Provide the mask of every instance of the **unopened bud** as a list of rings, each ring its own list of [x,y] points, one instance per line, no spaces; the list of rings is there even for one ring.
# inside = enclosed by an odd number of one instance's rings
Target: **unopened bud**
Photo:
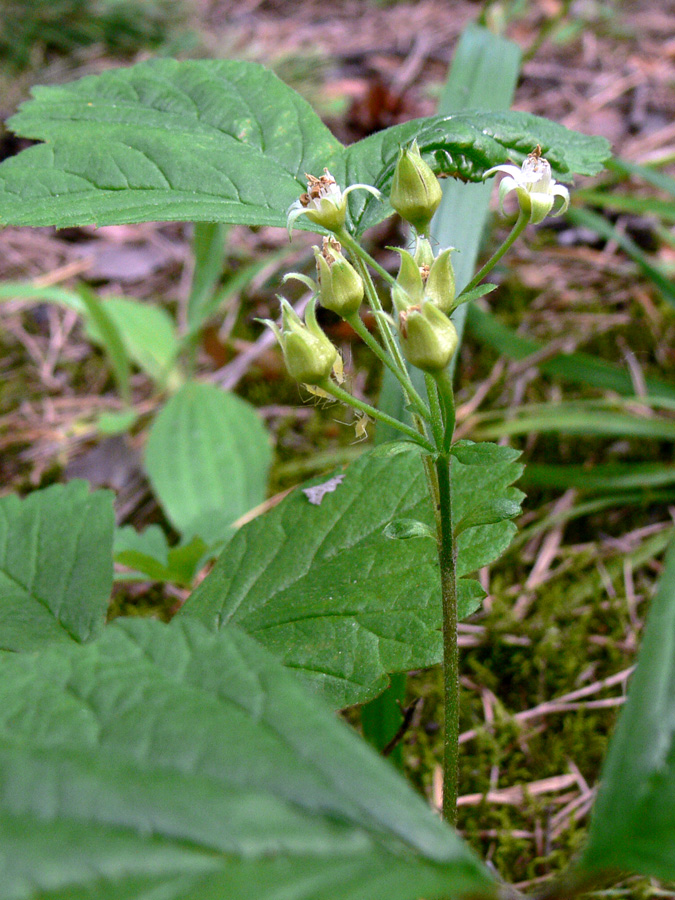
[[[263,321],[273,329],[282,349],[287,369],[292,378],[302,383],[317,384],[329,377],[337,358],[337,350],[317,324],[315,312],[315,300],[310,301],[305,312],[305,325],[285,298],[280,298],[282,307],[282,329],[268,319]]]
[[[434,255],[432,247],[428,239],[422,237],[418,237],[415,249],[414,258],[417,264],[421,268],[425,267],[428,269],[434,264]]]
[[[407,250],[396,249],[400,256],[400,266],[395,285],[392,290],[392,300],[396,308],[400,312],[412,305],[420,304],[423,296],[424,284],[420,268],[411,254]]]
[[[361,278],[354,268],[342,254],[340,242],[332,238],[324,238],[322,252],[315,248],[321,304],[343,318],[347,318],[358,312],[364,296],[364,286]]]
[[[425,286],[424,297],[435,305],[443,312],[448,314],[452,311],[455,298],[455,275],[450,256],[453,248],[448,248],[438,256],[431,266]]]
[[[430,222],[442,199],[442,191],[438,179],[421,155],[416,140],[410,147],[401,149],[392,182],[390,201],[392,207],[421,234],[427,235]]]
[[[447,367],[457,347],[458,337],[455,327],[448,317],[431,302],[424,301],[419,307],[413,306],[399,314],[399,324],[402,349],[407,360],[414,366],[430,374],[441,371]]]

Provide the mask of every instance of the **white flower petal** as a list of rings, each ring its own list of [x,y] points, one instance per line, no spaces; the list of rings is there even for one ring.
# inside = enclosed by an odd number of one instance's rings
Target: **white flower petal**
[[[379,200],[382,196],[380,191],[373,186],[365,184],[359,183],[348,186],[343,193],[343,197],[344,196],[348,195],[351,191],[356,190],[365,190],[369,192]]]
[[[562,185],[554,184],[552,191],[552,195],[555,197],[560,197],[563,201],[559,208],[550,214],[553,216],[558,216],[564,213],[569,206],[570,199],[569,190]]]
[[[492,167],[483,174],[483,180],[484,180],[491,175],[498,172],[503,172],[517,179],[521,174],[521,168],[513,164],[503,164]]]

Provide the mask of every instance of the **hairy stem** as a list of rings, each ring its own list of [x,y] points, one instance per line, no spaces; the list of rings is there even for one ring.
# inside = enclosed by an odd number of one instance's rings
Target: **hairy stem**
[[[429,421],[431,413],[429,409],[412,384],[406,370],[404,374],[374,337],[370,333],[358,314],[358,312],[346,319],[348,323],[371,350],[390,370],[400,383],[410,402],[420,416]]]
[[[443,767],[443,818],[451,825],[456,825],[458,788],[459,728],[459,655],[457,639],[457,627],[458,623],[457,606],[456,549],[453,537],[451,484],[449,455],[441,455],[436,462],[436,468],[439,491],[438,548],[441,584],[443,635],[444,728],[443,735],[444,756]]]

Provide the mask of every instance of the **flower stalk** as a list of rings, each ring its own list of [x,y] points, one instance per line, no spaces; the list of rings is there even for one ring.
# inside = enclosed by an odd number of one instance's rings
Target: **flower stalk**
[[[439,182],[415,145],[401,149],[392,184],[390,203],[416,231],[414,255],[401,248],[399,273],[396,278],[375,261],[348,230],[346,198],[350,191],[363,188],[379,197],[379,191],[365,184],[340,188],[327,170],[318,178],[308,175],[308,191],[288,211],[289,230],[301,215],[332,233],[316,251],[318,282],[304,275],[292,275],[317,294],[324,306],[343,318],[383,364],[389,368],[401,386],[413,418],[412,426],[353,396],[331,376],[342,359],[317,324],[312,300],[303,323],[282,300],[283,329],[274,326],[292,375],[311,373],[316,388],[373,420],[392,427],[425,451],[422,458],[435,519],[442,608],[444,708],[443,748],[443,818],[454,826],[457,819],[459,741],[459,687],[457,539],[453,529],[452,450],[456,413],[452,379],[448,368],[458,347],[458,335],[450,317],[457,299],[450,247],[435,252],[428,238],[431,219],[442,198]],[[529,223],[539,223],[546,215],[558,215],[567,208],[569,192],[552,179],[550,166],[537,147],[520,167],[500,164],[485,172],[485,177],[498,172],[505,175],[499,187],[500,205],[512,190],[517,194],[520,213],[508,237],[463,290],[472,291],[510,249]],[[370,271],[378,273],[391,290],[392,316],[385,312]],[[373,312],[380,339],[371,334],[358,312],[364,299]],[[423,371],[428,403],[416,391],[407,366],[411,365]],[[345,247],[349,260],[341,252]]]

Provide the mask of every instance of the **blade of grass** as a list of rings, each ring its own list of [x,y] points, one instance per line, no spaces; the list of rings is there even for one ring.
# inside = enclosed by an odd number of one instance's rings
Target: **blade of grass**
[[[646,491],[675,484],[675,466],[659,463],[633,463],[597,465],[590,469],[584,466],[535,464],[529,463],[521,480],[522,483],[536,487],[562,489],[573,487],[587,493],[614,491],[619,492],[634,489]]]
[[[635,394],[635,388],[628,373],[619,367],[589,354],[576,352],[567,354],[561,354],[533,363],[543,373],[572,383],[586,385],[602,390],[611,390],[624,395],[630,396]],[[544,349],[544,344],[530,338],[525,338],[501,323],[490,313],[471,303],[468,307],[467,326],[474,337],[491,346],[510,359],[521,360]],[[649,394],[653,397],[669,398],[675,400],[675,386],[661,380],[648,377],[646,383]]]
[[[104,350],[111,366],[116,383],[122,399],[126,405],[130,405],[131,401],[130,378],[130,361],[120,333],[116,325],[104,306],[94,293],[83,285],[80,289],[80,297],[86,309],[86,313],[96,327],[101,339]]]
[[[648,257],[633,240],[616,228],[602,216],[587,209],[571,208],[566,214],[568,219],[572,224],[591,229],[609,241],[614,241],[638,266],[644,273],[658,288],[664,297],[671,305],[675,306],[675,286],[668,276],[650,262]]]
[[[550,405],[529,408],[528,412],[513,418],[489,424],[478,425],[471,431],[474,439],[491,440],[507,435],[528,434],[532,432],[543,433],[557,433],[611,437],[646,438],[656,440],[675,441],[675,421],[658,418],[645,418],[627,413],[601,409],[596,405],[579,403]],[[492,418],[491,414],[483,419]]]

